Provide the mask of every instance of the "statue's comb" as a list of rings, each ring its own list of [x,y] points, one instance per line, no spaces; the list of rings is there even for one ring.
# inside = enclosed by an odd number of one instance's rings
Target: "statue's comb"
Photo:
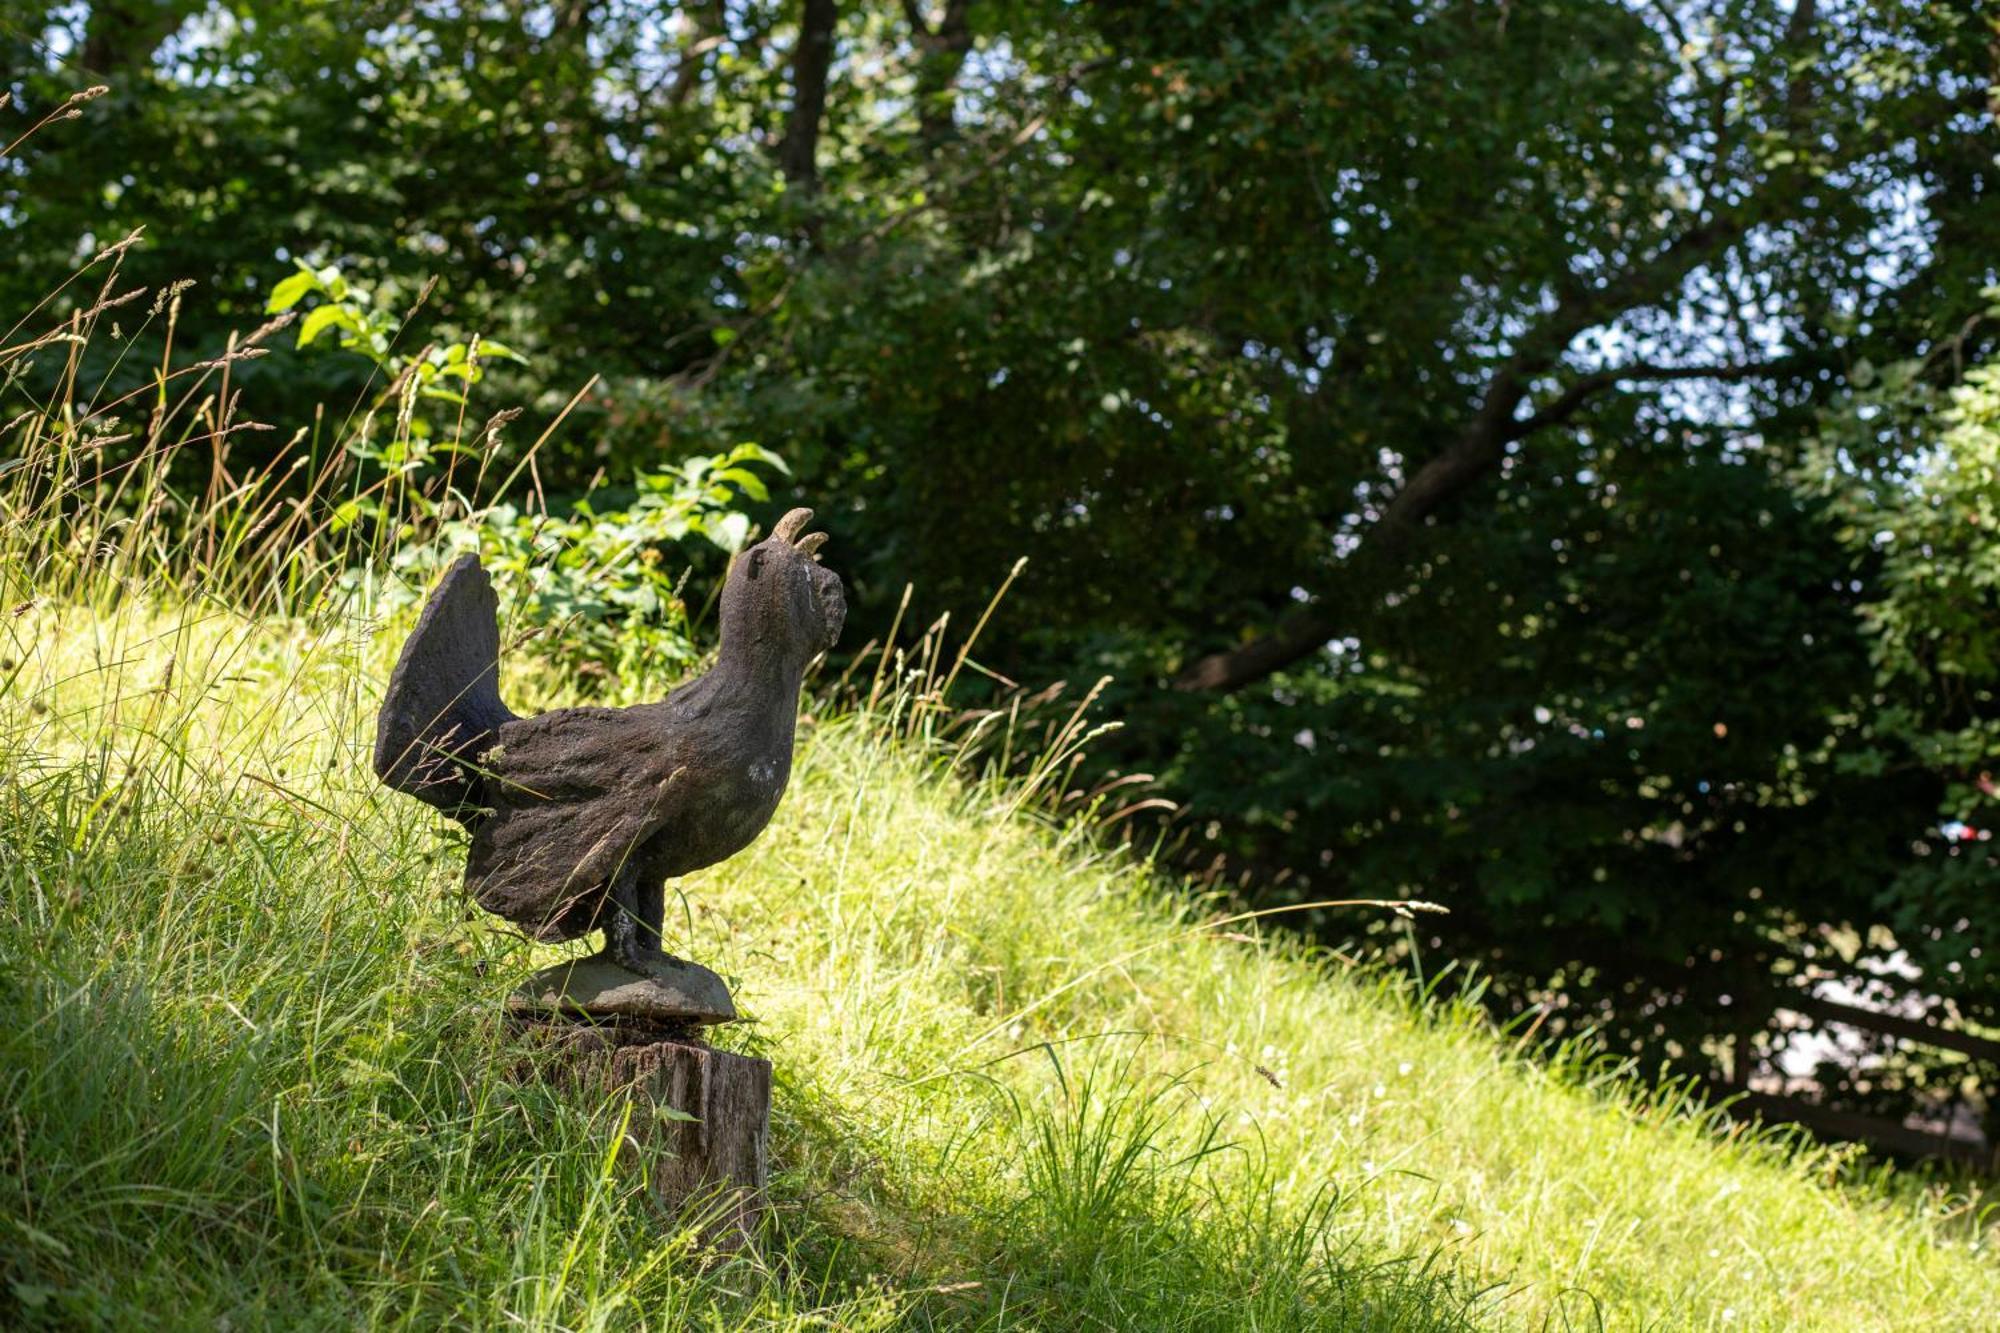
[[[813,511],[808,508],[795,508],[784,515],[773,528],[771,536],[788,544],[796,543],[813,516]]]

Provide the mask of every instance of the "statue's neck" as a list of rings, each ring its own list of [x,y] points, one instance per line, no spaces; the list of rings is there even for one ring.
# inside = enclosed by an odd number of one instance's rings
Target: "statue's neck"
[[[758,627],[725,624],[716,665],[711,673],[718,687],[731,693],[752,696],[761,706],[782,701],[786,709],[795,710],[803,681],[804,665],[774,633],[759,633]]]

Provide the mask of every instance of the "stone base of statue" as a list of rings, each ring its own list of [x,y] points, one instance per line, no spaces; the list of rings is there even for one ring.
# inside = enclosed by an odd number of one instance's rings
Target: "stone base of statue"
[[[735,1021],[737,1013],[722,977],[702,965],[663,954],[646,961],[642,971],[602,953],[544,968],[529,978],[508,997],[508,1010],[520,1017],[567,1017],[644,1024],[670,1030],[692,1032],[699,1027]]]
[[[713,1049],[686,1029],[676,1031],[640,1021],[620,1019],[591,1023],[542,1014],[518,1015],[526,1033],[546,1048],[550,1058],[538,1067],[568,1087],[592,1096],[614,1097],[629,1090],[636,1101],[626,1131],[636,1150],[620,1154],[621,1166],[646,1171],[656,1199],[680,1220],[698,1225],[705,1246],[718,1252],[738,1249],[753,1238],[766,1205],[767,1159],[772,1072],[770,1061]]]

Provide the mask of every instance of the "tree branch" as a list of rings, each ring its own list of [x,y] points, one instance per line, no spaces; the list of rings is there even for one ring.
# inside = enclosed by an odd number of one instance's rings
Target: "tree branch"
[[[698,85],[709,54],[727,44],[724,33],[725,19],[721,0],[708,0],[704,3],[686,5],[679,11],[689,19],[690,29],[673,65],[642,94],[642,100],[648,100],[658,88],[665,86],[667,105],[677,108],[685,104]]]
[[[1654,258],[1601,287],[1573,289],[1495,372],[1471,420],[1451,442],[1419,466],[1384,507],[1363,542],[1379,560],[1397,555],[1426,519],[1499,466],[1508,444],[1572,416],[1588,398],[1623,379],[1736,379],[1783,373],[1782,363],[1728,367],[1631,367],[1586,375],[1547,407],[1523,419],[1518,415],[1534,377],[1548,370],[1576,336],[1616,315],[1664,300],[1697,268],[1715,258],[1744,234],[1748,225],[1739,216],[1711,219],[1694,227],[1657,252]],[[1267,634],[1194,661],[1174,679],[1175,688],[1186,691],[1234,691],[1309,656],[1338,633],[1341,616],[1318,601],[1291,616]]]
[[[1534,377],[1550,370],[1578,335],[1623,313],[1667,301],[1694,270],[1720,256],[1745,235],[1756,215],[1747,207],[1708,216],[1619,278],[1595,288],[1571,287],[1560,295],[1555,309],[1496,370],[1471,420],[1448,444],[1419,467],[1388,502],[1363,541],[1363,548],[1380,560],[1397,554],[1427,518],[1500,465],[1508,444],[1573,415],[1588,398],[1623,379],[1731,379],[1783,373],[1777,365],[1710,368],[1632,367],[1588,374],[1543,409],[1524,418],[1518,415]],[[1272,631],[1230,649],[1197,658],[1176,677],[1173,685],[1180,690],[1236,690],[1306,658],[1338,634],[1342,618],[1323,598],[1289,616]],[[1796,0],[1781,47],[1795,57],[1809,49],[1816,19],[1815,0]],[[1811,85],[1802,69],[1787,76],[1781,101],[1794,129],[1801,124],[1813,98]],[[1766,196],[1784,189],[1767,183]]]
[[[1578,379],[1548,404],[1525,418],[1515,414],[1527,391],[1514,362],[1497,373],[1473,421],[1450,445],[1420,466],[1389,501],[1369,531],[1366,542],[1376,559],[1395,558],[1428,517],[1478,482],[1505,457],[1506,445],[1569,419],[1594,395],[1625,381],[1671,382],[1704,380],[1727,382],[1782,376],[1807,366],[1804,357],[1735,365],[1666,367],[1640,363],[1591,373]],[[1343,616],[1321,601],[1290,615],[1272,631],[1233,648],[1198,658],[1177,676],[1173,685],[1183,691],[1228,691],[1242,688],[1310,655],[1338,634]]]
[[[1667,367],[1638,363],[1590,373],[1579,378],[1549,403],[1513,424],[1508,439],[1519,439],[1569,419],[1589,398],[1623,381],[1643,381],[1657,383],[1706,380],[1720,384],[1762,378],[1776,378],[1809,368],[1813,360],[1803,357],[1789,357],[1770,361],[1729,365],[1703,365]]]

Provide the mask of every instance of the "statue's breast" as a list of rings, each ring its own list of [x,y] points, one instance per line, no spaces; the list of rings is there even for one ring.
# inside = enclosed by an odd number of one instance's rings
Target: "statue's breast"
[[[739,794],[740,804],[735,829],[748,831],[742,834],[745,842],[754,837],[768,824],[782,797],[789,776],[790,756],[786,755],[755,760],[745,765]]]
[[[667,875],[681,875],[731,856],[748,845],[765,828],[781,800],[789,776],[790,758],[788,754],[737,758],[731,764],[708,767],[698,783],[689,785],[687,801],[664,832],[673,854],[665,858]]]

